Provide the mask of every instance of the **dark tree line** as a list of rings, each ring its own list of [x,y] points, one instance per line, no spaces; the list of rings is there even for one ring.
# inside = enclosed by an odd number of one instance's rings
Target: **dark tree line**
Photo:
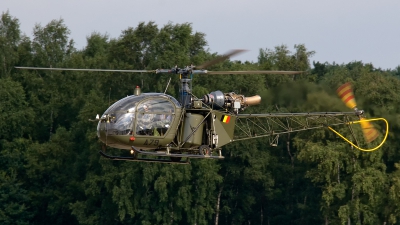
[[[307,72],[301,75],[231,75],[194,77],[194,95],[201,96],[214,90],[233,91],[249,96],[259,94],[263,99],[262,105],[247,108],[246,113],[282,112],[348,111],[333,91],[342,83],[349,82],[353,84],[358,103],[370,117],[386,117],[391,125],[388,140],[380,150],[366,153],[356,150],[328,130],[322,129],[281,136],[277,147],[271,147],[266,138],[233,143],[223,148],[224,160],[193,160],[188,166],[111,161],[102,158],[97,154],[101,146],[96,136],[96,124],[88,120],[101,113],[111,104],[124,96],[132,94],[135,86],[139,84],[144,92],[163,92],[171,76],[156,74],[126,74],[106,72],[85,72],[18,70],[16,66],[121,69],[145,69],[168,68],[193,64],[197,65],[217,57],[218,53],[209,52],[205,34],[193,31],[190,24],[168,24],[161,27],[152,22],[140,23],[121,32],[120,37],[113,39],[104,34],[92,33],[87,38],[87,45],[81,50],[76,49],[68,28],[62,19],[50,21],[46,26],[35,25],[32,40],[20,32],[18,19],[7,12],[2,12],[0,24],[0,224],[9,224],[400,224],[400,154],[398,150],[400,126],[400,66],[393,70],[385,70],[357,61],[342,65],[317,62],[310,66],[310,58],[316,53],[307,49],[303,44],[295,45],[293,51],[284,45],[269,49],[260,49],[258,62],[227,61],[211,66],[208,70],[298,70]],[[178,93],[178,77],[172,77],[167,93],[174,96]],[[377,130],[384,131],[384,124],[376,123]],[[344,126],[341,132],[348,132]]]

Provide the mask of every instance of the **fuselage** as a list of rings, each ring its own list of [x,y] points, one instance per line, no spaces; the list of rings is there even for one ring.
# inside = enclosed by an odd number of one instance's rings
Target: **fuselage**
[[[220,110],[215,110],[209,107],[203,107],[200,103],[194,108],[184,108],[174,97],[161,93],[145,93],[138,95],[132,95],[124,98],[115,103],[108,108],[101,117],[97,127],[97,134],[100,140],[108,146],[115,148],[130,150],[132,146],[138,147],[142,150],[164,150],[168,148],[172,151],[192,151],[203,145],[213,148],[220,147],[233,141],[233,136],[236,116]]]

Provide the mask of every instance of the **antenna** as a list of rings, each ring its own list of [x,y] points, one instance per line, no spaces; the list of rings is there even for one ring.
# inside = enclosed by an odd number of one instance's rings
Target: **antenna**
[[[107,120],[105,126],[105,133],[106,139],[105,146],[106,144],[105,149],[107,147],[108,143],[108,134],[109,130],[108,132],[108,127],[109,119],[107,114]]]
[[[108,98],[109,101],[109,107],[110,105],[110,98],[111,88],[110,86],[109,93],[109,97],[108,95],[109,99]]]
[[[164,93],[165,94],[169,86],[171,79],[171,77],[170,77],[165,90]]]

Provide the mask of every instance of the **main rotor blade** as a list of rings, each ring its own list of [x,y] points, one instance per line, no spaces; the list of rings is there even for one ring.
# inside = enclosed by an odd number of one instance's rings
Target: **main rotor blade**
[[[62,71],[92,71],[97,72],[122,72],[131,73],[135,73],[144,72],[142,73],[151,72],[156,72],[156,70],[121,70],[103,69],[82,69],[64,68],[52,68],[34,67],[14,67],[18,69],[38,70],[43,70]]]
[[[222,56],[216,58],[207,62],[206,62],[199,66],[196,66],[196,69],[203,69],[215,64],[216,64],[225,60],[231,57],[232,56],[243,52],[247,50],[240,49],[236,49],[238,50],[233,50]]]
[[[300,74],[304,72],[302,71],[207,71],[207,74],[285,74],[289,75],[296,74]]]

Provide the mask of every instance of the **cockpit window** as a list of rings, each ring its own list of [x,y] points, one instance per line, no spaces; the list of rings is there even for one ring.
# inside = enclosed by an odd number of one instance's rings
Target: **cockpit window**
[[[135,114],[131,112],[127,112],[129,113],[122,114],[117,116],[116,119],[115,126],[114,126],[117,130],[124,131],[119,133],[121,134],[131,134],[130,132],[132,127],[135,116]]]
[[[168,130],[170,126],[174,116],[175,112],[175,107],[171,102],[166,99],[152,99],[150,100],[146,100],[142,102],[138,105],[137,121],[136,130],[136,134],[140,135],[159,136],[163,136]]]
[[[131,135],[135,133],[139,135],[162,136],[166,134],[175,115],[175,108],[181,106],[175,99],[170,96],[156,93],[152,93],[150,94],[144,94],[137,96],[132,95],[118,101],[108,108],[101,118],[101,123],[106,123],[107,135]]]

